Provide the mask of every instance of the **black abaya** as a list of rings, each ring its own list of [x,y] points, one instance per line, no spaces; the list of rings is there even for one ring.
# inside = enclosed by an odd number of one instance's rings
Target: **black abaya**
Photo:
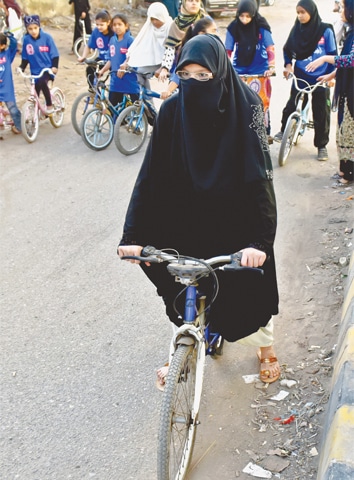
[[[258,138],[260,132],[265,135],[263,118],[256,113],[261,106],[261,100],[236,76],[221,44],[214,36],[202,35],[190,40],[183,49],[178,69],[189,63],[199,63],[212,71],[214,79],[200,86],[193,80],[181,81],[181,93],[167,100],[161,107],[145,157],[133,191],[126,218],[121,244],[153,245],[158,248],[174,248],[182,254],[203,258],[235,252],[243,248],[252,247],[265,251],[270,258],[263,266],[266,275],[259,277],[251,273],[218,273],[220,284],[219,294],[211,309],[209,318],[213,327],[229,341],[234,341],[257,331],[260,326],[266,326],[271,316],[278,313],[278,295],[273,250],[276,227],[276,208],[268,146]],[[167,271],[165,265],[143,266],[144,271],[157,288],[158,294],[164,297],[169,317],[176,324],[181,323],[171,306],[175,296],[182,288]],[[190,121],[196,108],[201,120],[197,126]],[[210,290],[210,284],[207,278],[201,282],[201,289]],[[198,106],[204,95],[210,100]],[[214,88],[217,93],[211,100],[209,94]],[[209,125],[207,110],[212,111]],[[195,102],[187,103],[192,94]]]

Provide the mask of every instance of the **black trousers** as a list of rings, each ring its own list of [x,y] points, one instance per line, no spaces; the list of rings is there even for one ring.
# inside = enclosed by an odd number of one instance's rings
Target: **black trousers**
[[[331,107],[330,98],[330,91],[328,87],[319,87],[312,93],[312,110],[315,134],[314,139],[314,146],[318,148],[324,147],[329,143],[330,120]],[[284,132],[287,120],[291,113],[293,113],[296,109],[296,101],[299,93],[293,85],[292,85],[290,97],[284,109],[283,110],[281,124],[281,131]],[[306,96],[304,105],[306,105],[309,96]],[[301,82],[298,86],[302,87]]]
[[[41,91],[42,91],[45,98],[45,101],[47,106],[51,106],[52,104],[51,96],[50,91],[48,84],[49,81],[54,79],[53,78],[48,72],[45,72],[42,77],[36,80],[35,87],[36,91],[39,97]]]
[[[74,28],[73,45],[77,39],[81,37],[83,33],[80,21],[81,12],[75,12],[75,24]],[[85,18],[81,20],[83,20],[85,24],[86,33],[91,35],[92,31],[91,21],[89,13],[87,13]]]

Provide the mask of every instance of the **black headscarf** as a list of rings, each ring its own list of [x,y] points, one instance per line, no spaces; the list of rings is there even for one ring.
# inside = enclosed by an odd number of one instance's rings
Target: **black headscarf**
[[[238,6],[236,18],[228,27],[227,29],[238,44],[237,59],[237,64],[240,66],[247,66],[251,64],[253,60],[259,40],[259,31],[261,27],[271,32],[271,29],[266,19],[258,13],[258,7],[255,0],[241,0]],[[243,13],[249,13],[253,19],[246,25],[240,21],[239,16]]]
[[[322,21],[319,15],[317,7],[313,0],[301,0],[296,4],[306,10],[311,17],[308,23],[301,24],[297,18],[284,47],[284,51],[287,56],[292,59],[301,60],[308,58],[315,50],[319,41],[327,28],[332,28],[332,26],[323,22]]]
[[[182,146],[182,160],[195,190],[230,193],[240,183],[269,179],[273,174],[264,122],[262,101],[236,74],[227,56],[224,46],[218,37],[211,35],[198,35],[187,42],[182,50],[176,70],[180,70],[189,64],[198,64],[213,72],[213,79],[203,83],[193,79],[180,81],[180,89],[177,106],[175,134],[176,144]]]

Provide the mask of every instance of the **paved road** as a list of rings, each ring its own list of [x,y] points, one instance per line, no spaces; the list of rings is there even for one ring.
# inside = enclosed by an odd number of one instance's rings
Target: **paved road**
[[[160,301],[139,270],[118,260],[115,254],[130,193],[144,153],[129,157],[121,156],[113,145],[99,154],[87,149],[70,127],[68,113],[64,125],[58,131],[43,123],[36,144],[28,145],[23,138],[6,135],[1,143],[1,328],[0,361],[1,375],[0,478],[34,480],[58,479],[143,480],[156,478],[155,463],[158,411],[161,396],[154,388],[154,370],[165,361],[170,328],[168,323],[161,320],[164,315]],[[210,478],[230,479],[245,465],[233,456],[231,461],[227,445],[241,434],[248,435],[250,392],[240,379],[240,373],[249,373],[249,351],[230,347],[222,363],[212,364],[209,368],[206,385],[211,391],[209,399],[204,401],[206,425],[196,449],[196,458],[200,459],[215,447],[220,463],[207,463],[203,475],[192,472],[191,479]],[[292,289],[294,274],[285,263],[295,235],[304,257],[314,250],[309,231],[312,219],[303,215],[321,202],[318,192],[336,167],[334,141],[329,148],[333,160],[324,165],[316,163],[310,133],[286,167],[280,170],[276,164],[277,146],[272,147],[279,207],[280,221],[277,249],[282,294]],[[294,13],[285,7],[293,4],[289,0],[278,10],[265,10],[281,45],[294,19]],[[274,91],[272,115],[275,134],[279,123],[280,110],[288,94],[289,86],[278,76],[273,83]],[[223,405],[235,410],[218,417]],[[287,328],[279,326],[279,336],[286,336]],[[301,191],[304,201],[295,201]],[[220,389],[214,389],[216,381],[220,382]]]

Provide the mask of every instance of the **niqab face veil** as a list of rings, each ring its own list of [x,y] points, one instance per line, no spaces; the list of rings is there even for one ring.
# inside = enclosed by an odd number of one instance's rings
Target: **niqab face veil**
[[[189,40],[183,48],[176,69],[177,71],[190,64],[198,64],[212,72],[214,78],[206,82],[201,82],[194,79],[181,80],[177,109],[175,144],[182,157],[184,167],[196,191],[212,191],[220,194],[232,192],[237,186],[250,181],[270,178],[272,170],[267,139],[264,126],[263,109],[260,99],[236,74],[228,58],[224,47],[219,38],[212,35],[200,35]]]

